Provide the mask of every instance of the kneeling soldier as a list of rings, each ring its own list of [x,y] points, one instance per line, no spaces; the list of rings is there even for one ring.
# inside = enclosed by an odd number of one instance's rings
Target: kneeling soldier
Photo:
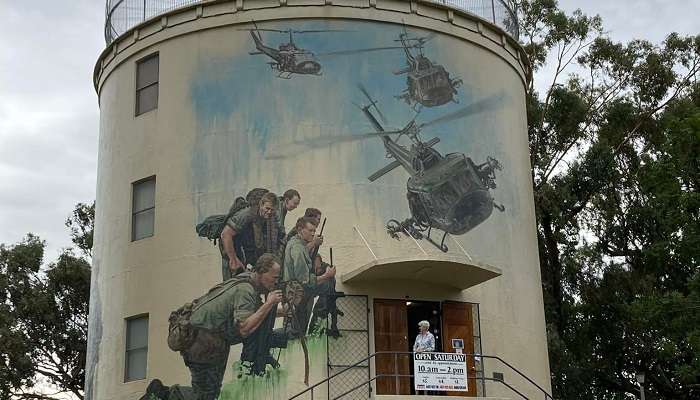
[[[152,381],[142,399],[155,399],[168,400],[181,399],[214,400],[219,395],[229,354],[230,346],[260,339],[271,335],[278,304],[282,301],[282,292],[274,289],[280,276],[281,267],[272,254],[263,254],[257,261],[252,273],[246,272],[216,286],[193,306],[190,323],[196,333],[191,346],[180,353],[191,374],[192,389],[176,385],[167,388],[157,379]],[[261,299],[261,295],[266,295],[265,303]]]

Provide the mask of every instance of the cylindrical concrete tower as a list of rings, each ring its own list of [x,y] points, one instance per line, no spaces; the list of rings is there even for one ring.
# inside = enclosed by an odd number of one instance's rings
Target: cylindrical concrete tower
[[[524,81],[526,62],[517,41],[517,20],[502,1],[442,2],[390,0],[238,0],[234,1],[109,1],[106,28],[108,46],[97,61],[94,78],[101,109],[97,206],[86,391],[89,399],[139,399],[147,390],[151,398],[251,399],[322,398],[363,398],[445,391],[454,396],[544,399],[550,385],[528,149]],[[131,2],[143,7],[134,18]],[[431,353],[453,353],[444,360]]]

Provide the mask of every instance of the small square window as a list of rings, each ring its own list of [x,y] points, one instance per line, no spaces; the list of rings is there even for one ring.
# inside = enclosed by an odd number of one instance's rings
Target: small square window
[[[126,339],[125,362],[125,382],[142,379],[146,378],[147,359],[148,347],[148,315],[132,318],[126,320]]]
[[[158,108],[159,54],[156,53],[136,62],[136,108],[135,112],[136,116],[152,110]]]
[[[155,176],[139,181],[132,184],[132,241],[134,241],[148,237],[153,236],[154,232],[155,204]]]

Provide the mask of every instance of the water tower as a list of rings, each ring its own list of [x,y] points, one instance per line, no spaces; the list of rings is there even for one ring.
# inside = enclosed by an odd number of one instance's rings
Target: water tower
[[[463,397],[547,398],[549,371],[527,137],[525,76],[528,63],[518,42],[517,17],[503,0],[460,1],[394,0],[217,0],[212,1],[108,0],[105,33],[107,46],[95,65],[94,80],[101,108],[96,222],[86,392],[91,399],[139,399],[155,378],[164,385],[150,385],[156,397],[246,399],[410,397],[425,390]],[[467,378],[460,381],[439,367],[416,367],[414,347],[422,320],[428,322],[435,352],[456,355],[447,364]],[[168,340],[177,309],[187,315],[189,333],[176,352]],[[274,288],[284,289],[284,302],[268,306],[264,303]],[[199,298],[188,315],[180,306]],[[275,284],[268,279],[276,273],[282,275]]]

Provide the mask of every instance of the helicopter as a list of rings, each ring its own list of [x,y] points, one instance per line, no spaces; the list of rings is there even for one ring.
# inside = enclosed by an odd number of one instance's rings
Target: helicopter
[[[407,74],[407,88],[395,98],[403,100],[417,110],[422,106],[429,107],[436,107],[452,101],[456,102],[454,97],[457,93],[457,88],[462,84],[462,80],[451,78],[449,72],[441,65],[434,63],[423,54],[425,43],[433,39],[436,34],[420,37],[410,37],[404,25],[403,31],[395,41],[400,42],[406,57],[406,67],[392,72],[396,75]]]
[[[247,29],[250,33],[255,44],[256,51],[248,52],[252,55],[265,55],[273,60],[268,63],[273,71],[277,72],[277,77],[285,79],[290,79],[292,75],[296,74],[301,75],[321,75],[321,64],[317,56],[311,51],[299,47],[294,43],[293,34],[315,33],[328,32],[344,32],[341,30],[297,30],[289,29],[285,30],[273,29],[260,29],[254,23],[254,28]],[[279,44],[277,49],[266,45],[263,41],[261,31],[269,32],[284,33],[289,35],[289,42]]]
[[[407,199],[411,216],[403,221],[392,219],[387,222],[387,232],[392,238],[399,239],[399,232],[417,239],[425,239],[443,252],[449,251],[445,241],[447,234],[462,235],[488,219],[494,208],[504,213],[505,206],[495,203],[489,191],[496,188],[496,180],[495,171],[503,170],[500,161],[489,156],[484,163],[478,164],[462,153],[454,153],[442,154],[433,147],[441,140],[436,137],[424,142],[420,134],[421,129],[433,125],[461,118],[480,111],[489,106],[492,99],[488,99],[475,103],[453,112],[420,124],[415,121],[415,117],[400,130],[386,131],[372,112],[373,107],[380,119],[385,120],[378,107],[377,103],[361,85],[361,90],[370,103],[359,107],[376,131],[360,136],[364,138],[378,137],[382,140],[387,157],[395,160],[367,177],[372,183],[396,168],[401,167],[411,175],[407,182]],[[431,237],[432,229],[439,229],[444,233],[439,243]],[[406,137],[411,141],[410,148],[399,143],[400,137]]]
[[[395,41],[401,44],[397,46],[393,46],[337,51],[322,54],[318,56],[329,56],[348,55],[387,50],[400,49],[404,51],[407,65],[401,69],[392,72],[396,75],[406,74],[407,88],[399,95],[395,96],[398,100],[403,100],[417,111],[422,107],[434,107],[443,105],[449,102],[456,102],[455,97],[458,88],[463,83],[461,79],[451,78],[449,72],[441,65],[434,63],[426,57],[423,51],[426,43],[434,38],[438,34],[434,33],[426,36],[411,37],[404,24],[403,30]]]
[[[489,218],[495,208],[503,213],[506,207],[495,202],[489,190],[496,188],[496,171],[503,170],[500,162],[494,157],[487,157],[485,162],[478,164],[462,153],[442,154],[433,147],[441,140],[435,137],[427,141],[422,140],[420,133],[423,128],[466,117],[493,107],[503,96],[492,96],[426,122],[417,123],[416,118],[419,113],[401,129],[385,130],[380,121],[387,124],[385,117],[374,100],[362,85],[358,85],[368,104],[355,104],[369,121],[375,131],[363,134],[324,136],[298,140],[278,146],[272,146],[266,150],[266,159],[271,160],[297,157],[303,152],[338,144],[374,138],[381,139],[388,159],[394,160],[368,176],[368,181],[373,182],[400,166],[410,175],[407,184],[407,200],[411,216],[401,221],[391,218],[386,225],[387,232],[392,238],[399,239],[400,233],[419,240],[425,239],[443,252],[449,251],[445,241],[447,234],[461,235],[471,230]],[[433,228],[443,231],[442,237],[438,242],[432,238]],[[410,147],[399,142],[404,136],[410,140]]]

